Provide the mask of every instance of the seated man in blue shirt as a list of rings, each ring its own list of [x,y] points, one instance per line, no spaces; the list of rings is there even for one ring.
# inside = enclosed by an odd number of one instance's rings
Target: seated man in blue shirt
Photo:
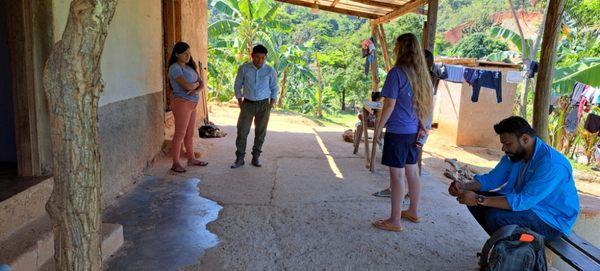
[[[455,182],[450,183],[449,192],[452,196],[456,196],[459,202],[466,205],[475,218],[488,234],[492,234],[502,226],[513,224],[529,228],[549,239],[569,234],[579,213],[579,201],[570,163],[562,154],[548,145],[535,135],[534,131],[527,121],[520,117],[513,116],[503,120],[494,126],[495,132],[499,135],[503,150],[506,154],[495,168],[486,174],[476,175],[473,181],[465,183]]]

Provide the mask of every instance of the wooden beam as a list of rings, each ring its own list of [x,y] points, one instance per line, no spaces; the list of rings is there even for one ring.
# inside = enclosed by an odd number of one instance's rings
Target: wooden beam
[[[395,10],[403,7],[402,6],[402,5],[386,2],[382,2],[371,0],[350,0],[350,1],[359,3],[375,7],[379,7],[388,8]]]
[[[536,131],[538,136],[543,140],[547,142],[548,138],[549,112],[550,99],[555,60],[558,34],[560,30],[561,22],[561,18],[564,10],[565,0],[549,0],[547,10],[547,15],[544,27],[541,56],[539,66],[535,93],[533,119],[533,127]]]
[[[335,7],[340,0],[334,0],[332,4],[331,3],[331,7]]]
[[[322,10],[337,13],[366,18],[370,19],[374,19],[378,17],[378,15],[376,14],[358,11],[351,10],[328,6],[329,5],[316,4],[319,10]],[[305,2],[297,0],[276,0],[276,1],[284,3],[293,4],[293,5],[302,6],[306,7],[313,8],[315,4],[313,3]]]
[[[395,19],[405,14],[413,11],[419,8],[425,4],[427,4],[428,0],[414,0],[412,1],[407,3],[402,6],[402,8],[393,11],[387,14],[376,19],[371,23],[375,24],[379,24],[386,23]]]
[[[432,52],[434,51],[435,40],[436,28],[437,24],[438,4],[438,0],[429,0],[428,6],[427,21],[427,31],[422,34],[426,37],[423,46],[426,49]]]
[[[336,8],[346,10],[351,10],[351,11],[367,13],[372,14],[378,16],[382,16],[386,14],[391,11],[391,9],[375,7],[362,4],[353,2],[340,2],[334,7]],[[302,1],[305,2],[307,1]]]

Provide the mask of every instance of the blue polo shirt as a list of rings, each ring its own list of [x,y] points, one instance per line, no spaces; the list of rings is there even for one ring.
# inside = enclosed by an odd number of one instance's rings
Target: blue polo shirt
[[[255,101],[263,100],[270,98],[276,101],[277,97],[278,89],[277,75],[275,69],[265,64],[261,68],[256,68],[252,62],[247,62],[239,67],[234,85],[235,95],[237,99],[243,98]]]
[[[575,222],[579,212],[579,201],[577,192],[574,182],[571,164],[562,154],[538,138],[536,138],[534,154],[525,172],[521,191],[515,187],[523,161],[512,163],[508,156],[504,156],[493,170],[486,174],[474,176],[482,184],[481,191],[488,191],[500,188],[497,192],[506,196],[508,203],[513,211],[531,210],[541,219],[549,225],[565,234],[569,234]]]
[[[412,100],[413,94],[413,90],[405,72],[401,68],[395,67],[388,72],[382,91],[382,95],[383,97],[396,100],[394,108],[386,124],[386,132],[389,132],[397,134],[416,134],[418,131],[418,116]]]

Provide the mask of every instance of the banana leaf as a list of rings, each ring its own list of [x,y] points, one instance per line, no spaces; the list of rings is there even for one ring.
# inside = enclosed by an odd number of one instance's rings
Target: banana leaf
[[[595,87],[600,87],[600,58],[587,58],[571,66],[559,69],[555,71],[553,86],[554,91],[560,94],[566,94],[570,93],[575,83],[578,82]]]

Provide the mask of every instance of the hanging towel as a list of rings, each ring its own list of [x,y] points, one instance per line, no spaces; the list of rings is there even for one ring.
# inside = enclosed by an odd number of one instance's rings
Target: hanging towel
[[[478,70],[469,68],[465,68],[464,76],[466,81],[473,86],[473,93],[471,98],[472,102],[477,102],[478,100],[481,87],[484,87],[492,89],[496,91],[496,97],[497,103],[502,103],[502,74],[500,71]]]
[[[464,66],[456,65],[445,65],[446,70],[448,76],[446,80],[451,82],[460,83],[464,82],[464,72],[465,68]]]
[[[507,83],[521,83],[523,80],[523,72],[519,71],[508,71],[507,73],[507,77],[506,79]]]

